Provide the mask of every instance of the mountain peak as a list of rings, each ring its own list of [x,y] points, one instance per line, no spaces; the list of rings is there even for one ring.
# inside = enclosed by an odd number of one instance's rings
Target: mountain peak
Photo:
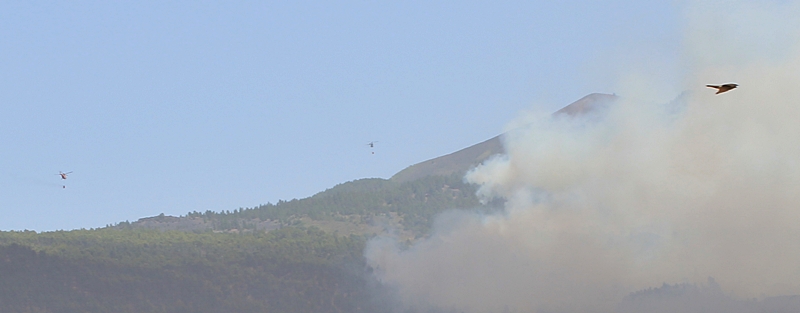
[[[566,114],[572,116],[584,114],[598,108],[604,107],[618,99],[619,97],[613,94],[592,93],[574,102],[555,112],[554,115]]]
[[[427,176],[436,175],[444,176],[466,171],[478,165],[490,157],[497,154],[501,154],[505,152],[502,144],[501,134],[485,141],[452,153],[412,165],[392,176],[391,180],[399,182],[404,182],[413,181]],[[553,115],[557,115],[566,114],[572,116],[585,114],[595,109],[606,106],[618,99],[618,96],[612,94],[592,93],[576,101],[553,113]]]

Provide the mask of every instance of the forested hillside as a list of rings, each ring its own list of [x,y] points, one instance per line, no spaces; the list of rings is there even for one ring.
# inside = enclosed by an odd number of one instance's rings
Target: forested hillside
[[[383,232],[388,227],[398,227],[392,231],[402,232],[412,239],[427,234],[436,215],[448,209],[471,209],[490,210],[499,206],[499,202],[481,204],[475,195],[476,187],[463,182],[463,172],[444,176],[428,176],[415,181],[404,182],[375,178],[357,180],[341,184],[308,198],[283,201],[252,207],[220,212],[207,211],[201,212],[195,211],[181,217],[158,216],[144,219],[131,223],[125,222],[118,224],[115,228],[152,228],[165,230],[214,231],[250,231],[275,229],[284,226],[298,225],[315,226],[330,232],[337,231],[342,234],[357,234],[370,235]]]
[[[461,174],[447,176],[430,176],[416,181],[401,183],[384,179],[363,179],[341,184],[308,198],[221,212],[195,212],[179,217],[161,215],[98,229],[48,232],[0,232],[0,312],[387,312],[395,308],[394,299],[388,289],[375,280],[363,257],[366,239],[393,228],[412,239],[427,234],[435,215],[447,209],[468,209],[491,210],[492,205],[481,205],[475,195],[475,187],[464,183]]]
[[[122,231],[113,229],[85,230],[40,233],[30,232],[0,232],[0,312],[308,312],[387,312],[391,303],[384,290],[371,276],[362,256],[366,238],[357,236],[334,236],[313,228],[287,227],[267,233],[257,232],[245,234],[170,232],[143,229]]]

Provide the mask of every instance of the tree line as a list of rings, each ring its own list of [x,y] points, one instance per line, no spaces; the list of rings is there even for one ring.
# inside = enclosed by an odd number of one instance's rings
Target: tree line
[[[448,209],[475,209],[490,210],[500,206],[500,202],[496,201],[488,204],[482,204],[476,196],[476,186],[463,182],[463,172],[446,176],[430,176],[414,181],[399,183],[391,180],[376,178],[362,179],[341,184],[307,198],[265,204],[249,208],[241,208],[231,211],[214,212],[210,211],[201,212],[195,211],[188,213],[187,217],[204,219],[213,223],[214,230],[241,229],[255,229],[255,221],[275,221],[285,225],[296,225],[299,218],[306,217],[316,220],[348,220],[352,216],[359,216],[363,220],[379,214],[395,213],[402,218],[401,223],[406,229],[423,236],[429,231],[435,216]]]

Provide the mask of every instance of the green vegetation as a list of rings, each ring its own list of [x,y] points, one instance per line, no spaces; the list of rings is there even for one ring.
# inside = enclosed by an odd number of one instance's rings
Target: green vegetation
[[[358,180],[341,184],[308,198],[288,201],[280,201],[276,204],[270,203],[251,208],[242,208],[233,211],[217,212],[190,212],[186,218],[201,218],[215,230],[227,230],[236,229],[243,230],[256,229],[259,222],[274,221],[284,225],[298,225],[303,217],[316,221],[335,221],[355,223],[371,223],[376,216],[391,214],[398,217],[400,225],[406,230],[418,236],[423,236],[428,233],[436,215],[448,209],[488,209],[499,205],[493,202],[490,206],[482,205],[475,195],[476,187],[462,181],[463,173],[457,173],[446,176],[430,176],[414,181],[399,183],[392,180],[374,178]]]
[[[176,232],[165,232],[144,229],[132,230],[99,229],[40,233],[30,232],[0,232],[0,312],[380,312],[387,311],[388,303],[379,284],[373,280],[362,256],[366,238],[357,236],[334,236],[313,228],[286,227],[267,233],[231,234]]]
[[[404,241],[428,235],[435,215],[449,209],[471,209],[490,210],[499,204],[481,205],[475,195],[475,186],[463,183],[463,172],[446,176],[429,176],[413,181],[401,182],[383,179],[365,179],[344,183],[308,198],[221,212],[193,212],[181,217],[160,215],[98,229],[49,232],[0,232],[0,312],[333,312],[394,312],[395,303],[387,288],[375,280],[362,255],[369,237],[390,230],[403,234]]]

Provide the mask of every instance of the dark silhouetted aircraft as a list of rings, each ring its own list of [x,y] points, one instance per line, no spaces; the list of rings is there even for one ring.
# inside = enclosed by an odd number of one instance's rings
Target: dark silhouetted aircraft
[[[738,85],[734,83],[727,83],[729,84],[717,85],[705,85],[710,88],[714,88],[718,90],[715,94],[718,94],[732,90],[732,89],[737,88]]]
[[[67,175],[71,173],[72,173],[72,171],[68,172],[65,173],[60,171],[59,174],[55,174],[58,175],[60,175],[62,179],[66,180],[67,179]]]

